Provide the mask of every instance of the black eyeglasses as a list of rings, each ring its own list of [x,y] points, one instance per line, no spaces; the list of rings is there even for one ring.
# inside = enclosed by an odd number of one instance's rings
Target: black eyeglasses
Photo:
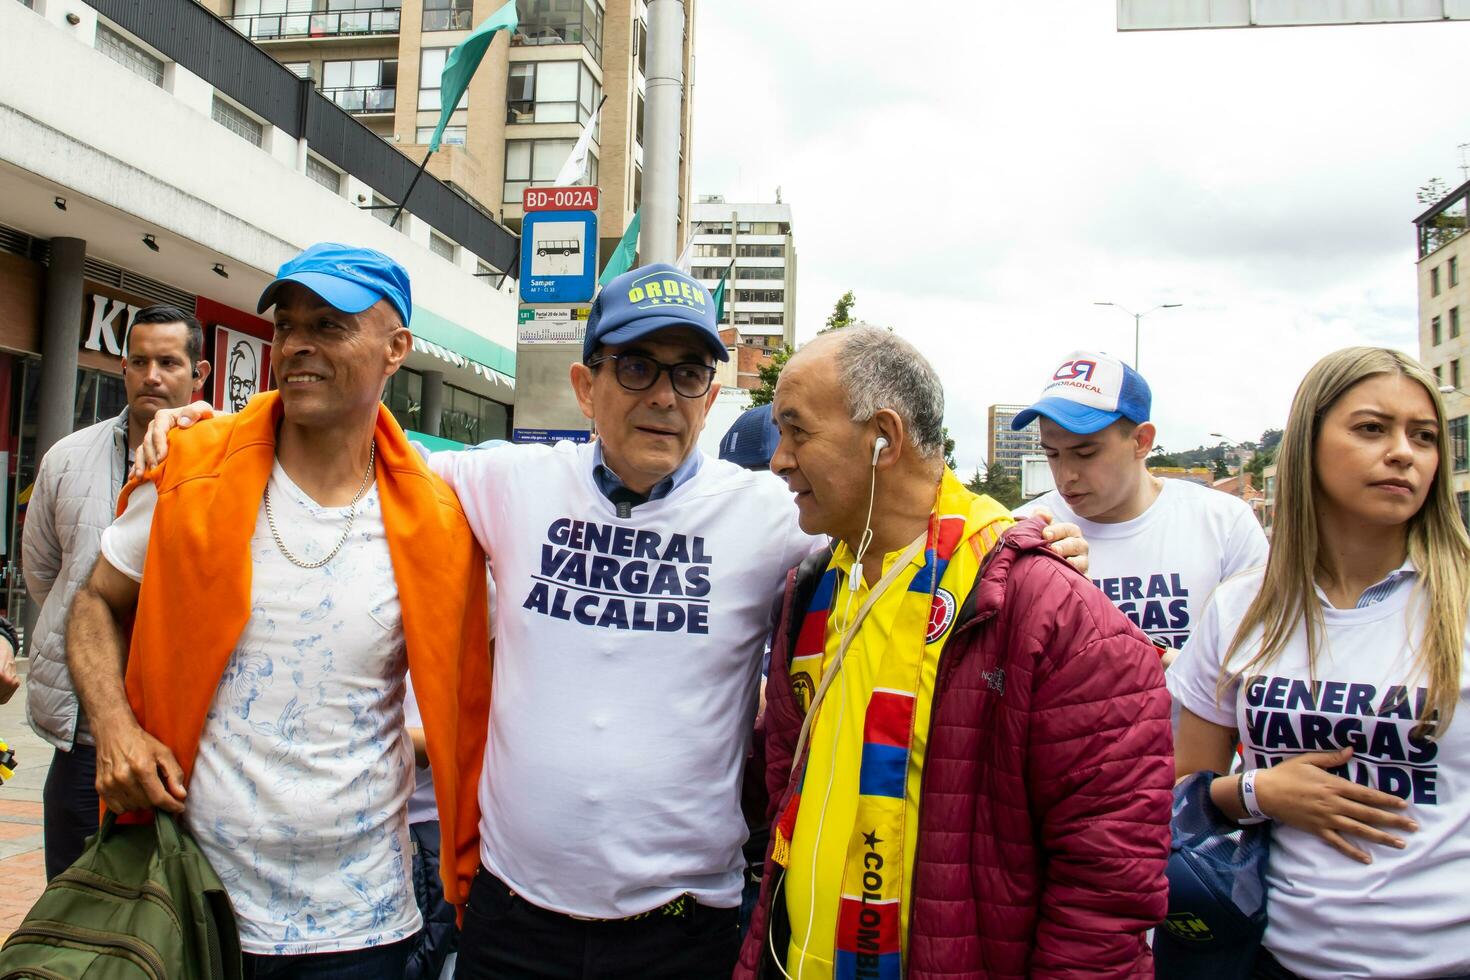
[[[674,393],[686,398],[698,398],[708,393],[717,370],[709,365],[697,362],[663,363],[645,354],[635,353],[600,355],[587,362],[589,367],[595,368],[605,361],[614,361],[616,381],[628,391],[644,391],[653,387],[662,373],[668,372]]]

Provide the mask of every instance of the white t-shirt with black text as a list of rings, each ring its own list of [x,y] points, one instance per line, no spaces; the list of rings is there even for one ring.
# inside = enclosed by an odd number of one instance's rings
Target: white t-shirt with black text
[[[1090,546],[1088,574],[1100,590],[1159,647],[1182,648],[1206,600],[1219,583],[1241,571],[1266,563],[1267,540],[1249,506],[1237,497],[1187,481],[1165,479],[1156,500],[1140,516],[1126,522],[1100,523],[1077,517],[1056,490],[1047,493],[1016,509],[1017,516],[1029,515],[1038,506],[1048,507],[1057,522],[1076,523]]]
[[[455,488],[473,531],[490,558],[497,596],[490,728],[480,788],[482,862],[532,905],[582,917],[611,918],[640,914],[688,893],[709,907],[735,907],[740,901],[746,826],[739,807],[740,781],[755,712],[757,682],[773,604],[789,570],[824,542],[800,531],[791,492],[768,476],[706,456],[688,480],[622,518],[594,481],[594,444],[519,445],[430,455],[429,464]]]
[[[1367,867],[1341,854],[1314,833],[1272,822],[1265,945],[1290,971],[1311,978],[1425,978],[1470,974],[1470,654],[1465,657],[1457,712],[1447,731],[1430,742],[1413,734],[1426,696],[1426,683],[1414,666],[1414,651],[1423,633],[1425,613],[1421,586],[1400,587],[1379,603],[1360,609],[1323,608],[1325,628],[1314,676],[1309,668],[1303,627],[1275,661],[1233,681],[1216,697],[1222,662],[1264,575],[1257,570],[1221,585],[1204,611],[1188,645],[1165,677],[1176,702],[1205,721],[1238,730],[1247,768],[1267,768],[1302,753],[1352,746],[1355,756],[1337,774],[1409,801],[1405,814],[1420,824],[1417,832],[1393,831],[1408,844],[1404,850],[1355,839],[1374,859]],[[1233,675],[1259,650],[1259,630],[1233,659]]]

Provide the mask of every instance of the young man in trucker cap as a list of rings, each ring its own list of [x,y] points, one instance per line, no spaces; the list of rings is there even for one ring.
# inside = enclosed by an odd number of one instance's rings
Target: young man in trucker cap
[[[1099,352],[1075,351],[1064,357],[1042,389],[1040,399],[1013,419],[1012,429],[1021,430],[1039,417],[1042,448],[1048,459],[1056,488],[1017,510],[1025,514],[1037,507],[1048,507],[1059,521],[1076,523],[1091,546],[1089,573],[1097,586],[1166,653],[1166,667],[1189,636],[1193,622],[1215,586],[1229,576],[1266,561],[1267,541],[1249,506],[1237,497],[1187,481],[1159,479],[1148,472],[1147,459],[1157,439],[1151,417],[1151,390],[1143,377],[1120,359]]]

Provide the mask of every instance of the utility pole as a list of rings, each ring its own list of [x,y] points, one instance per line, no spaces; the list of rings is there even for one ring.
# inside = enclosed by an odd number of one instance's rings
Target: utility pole
[[[684,0],[648,0],[648,76],[646,80],[646,116],[640,256],[640,263],[673,262],[678,253],[677,234],[678,226],[679,178],[684,81],[683,69],[686,16]]]

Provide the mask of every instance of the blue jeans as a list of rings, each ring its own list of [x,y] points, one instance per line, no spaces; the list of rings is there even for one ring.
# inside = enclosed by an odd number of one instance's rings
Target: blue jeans
[[[402,980],[408,957],[414,944],[413,938],[391,944],[341,952],[298,955],[270,955],[244,954],[244,980]]]

